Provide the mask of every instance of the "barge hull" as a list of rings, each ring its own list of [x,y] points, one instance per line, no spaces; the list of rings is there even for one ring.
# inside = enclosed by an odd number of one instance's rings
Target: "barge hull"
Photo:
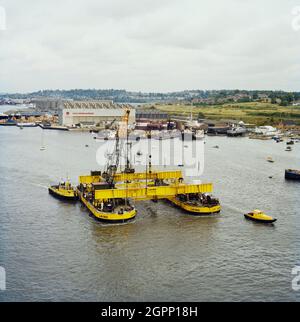
[[[123,223],[134,219],[136,215],[136,210],[134,209],[131,211],[127,212],[124,214],[110,213],[102,212],[98,210],[87,200],[86,200],[80,192],[78,192],[79,198],[82,203],[96,219],[107,223]]]
[[[69,196],[61,195],[55,192],[56,191],[51,188],[48,188],[49,194],[58,199],[66,201],[77,201],[78,199],[79,198],[75,195],[76,196]]]
[[[181,202],[175,198],[170,197],[170,198],[167,199],[175,205],[189,213],[195,215],[203,215],[210,214],[219,213],[221,209],[221,206],[219,205],[214,206],[210,207],[202,206],[196,206],[188,205],[182,202]]]

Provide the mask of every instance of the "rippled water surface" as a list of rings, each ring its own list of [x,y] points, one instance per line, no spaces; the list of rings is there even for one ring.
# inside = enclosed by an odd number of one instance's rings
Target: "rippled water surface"
[[[56,182],[67,174],[75,184],[78,176],[97,168],[95,156],[98,143],[88,134],[53,131],[44,131],[45,151],[40,151],[42,132],[41,128],[1,128],[0,135],[0,265],[6,268],[7,290],[0,292],[0,299],[6,301],[133,301],[137,300],[158,301],[241,301],[300,300],[300,292],[291,290],[292,267],[300,263],[300,225],[299,200],[300,182],[284,181],[284,168],[300,168],[300,143],[294,145],[292,152],[285,152],[285,143],[253,140],[246,138],[207,137],[205,147],[205,167],[201,180],[214,182],[214,194],[219,197],[223,207],[221,214],[210,217],[193,217],[162,201],[156,204],[150,201],[137,203],[138,215],[135,221],[126,225],[104,225],[94,220],[79,203],[73,205],[60,202],[48,195],[47,186]],[[243,213],[256,208],[261,208],[278,220],[274,226],[258,224],[244,220]],[[272,156],[276,163],[266,163],[266,156]]]

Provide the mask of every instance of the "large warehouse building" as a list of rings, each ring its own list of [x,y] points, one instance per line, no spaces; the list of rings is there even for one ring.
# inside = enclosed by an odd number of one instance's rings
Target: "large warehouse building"
[[[109,122],[118,121],[124,116],[124,110],[126,107],[132,109],[129,118],[129,123],[131,124],[135,122],[135,109],[131,105],[125,104],[116,104],[111,101],[67,101],[63,103],[63,107],[59,114],[59,118],[60,124],[66,126],[71,127],[76,125],[83,126],[103,126]]]

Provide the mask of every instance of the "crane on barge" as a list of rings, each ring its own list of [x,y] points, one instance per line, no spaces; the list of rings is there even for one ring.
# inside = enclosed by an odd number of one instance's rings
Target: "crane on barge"
[[[220,206],[218,201],[209,197],[211,202],[205,205],[201,202],[206,193],[212,192],[212,183],[198,184],[193,184],[183,183],[182,171],[152,171],[151,160],[149,160],[149,166],[145,172],[137,173],[130,163],[129,153],[131,146],[128,142],[128,124],[130,113],[130,109],[126,108],[123,116],[117,127],[116,141],[114,146],[113,153],[109,155],[104,172],[98,171],[91,171],[91,175],[79,176],[79,184],[76,191],[76,195],[96,219],[113,223],[124,222],[133,219],[136,215],[136,209],[129,199],[134,201],[166,199],[181,208],[191,213],[197,214],[208,213],[215,213],[220,211]],[[120,157],[124,147],[125,142],[125,166],[123,172],[120,165]]]

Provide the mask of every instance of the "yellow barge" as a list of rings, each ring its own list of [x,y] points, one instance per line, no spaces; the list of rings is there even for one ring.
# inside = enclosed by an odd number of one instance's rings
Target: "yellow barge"
[[[220,203],[211,205],[195,204],[191,203],[182,201],[179,200],[177,196],[173,197],[169,197],[168,200],[172,202],[174,204],[187,212],[188,212],[194,215],[201,215],[219,213],[221,209],[221,205],[219,204]]]
[[[77,191],[80,200],[86,207],[89,211],[96,219],[107,222],[116,223],[123,223],[130,220],[134,219],[136,215],[136,210],[133,206],[121,207],[120,206],[114,209],[110,212],[108,211],[104,211],[97,207],[90,201],[79,191]],[[100,206],[101,208],[101,204],[100,202]]]

